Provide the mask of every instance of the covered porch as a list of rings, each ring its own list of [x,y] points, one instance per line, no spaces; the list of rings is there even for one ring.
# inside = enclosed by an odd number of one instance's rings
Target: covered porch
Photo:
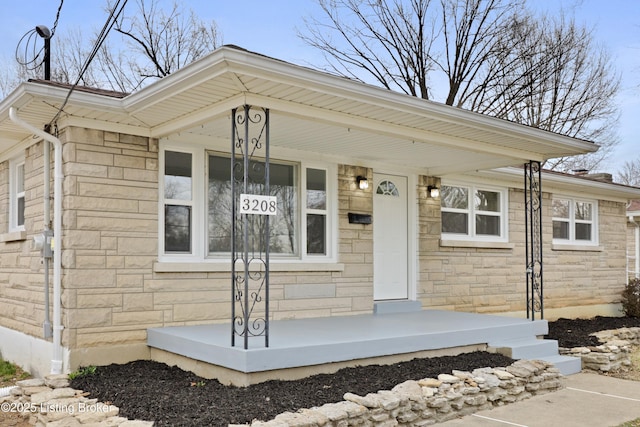
[[[230,324],[216,324],[155,328],[149,329],[147,342],[151,349],[152,359],[173,363],[202,375],[214,376],[222,381],[242,385],[278,378],[291,379],[324,372],[332,372],[346,366],[393,363],[418,357],[449,355],[478,350],[498,351],[516,359],[543,359],[555,364],[564,375],[581,371],[581,360],[558,355],[557,341],[538,339],[548,332],[547,320],[534,321],[501,316],[438,310],[413,310],[404,312],[381,312],[362,315],[271,321],[269,348],[264,347],[264,337],[253,337],[250,348],[245,351],[239,343],[233,348],[230,344]]]

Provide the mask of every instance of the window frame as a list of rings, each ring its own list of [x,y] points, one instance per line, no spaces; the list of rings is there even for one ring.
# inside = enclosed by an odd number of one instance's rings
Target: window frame
[[[442,199],[440,205],[441,215],[446,212],[459,213],[467,213],[467,233],[459,233],[443,232],[441,224],[441,239],[448,240],[483,242],[492,242],[507,243],[509,240],[508,226],[509,213],[508,209],[509,205],[509,189],[505,187],[498,187],[487,185],[478,185],[457,181],[450,181],[442,180],[441,185],[441,199],[442,197],[442,187],[454,187],[467,189],[467,209],[453,208],[446,208],[442,206]],[[499,205],[499,212],[476,210],[474,200],[477,191],[484,191],[498,193],[500,198]],[[476,227],[476,219],[477,215],[485,215],[498,217],[500,221],[499,229],[500,233],[498,236],[477,234]]]
[[[230,253],[209,253],[208,208],[208,169],[209,155],[218,155],[229,158],[230,153],[222,150],[200,145],[179,144],[166,140],[161,142],[160,148],[159,183],[158,222],[159,262],[192,262],[229,263]],[[292,255],[271,254],[271,262],[300,262],[335,263],[337,258],[337,173],[336,165],[305,159],[293,159],[281,156],[276,157],[272,155],[270,161],[285,164],[293,164],[296,168],[296,178],[298,210],[295,217],[299,240],[297,253]],[[165,204],[164,191],[165,152],[174,151],[192,154],[192,240],[190,253],[166,252],[164,246],[164,208]],[[317,213],[317,210],[306,208],[306,181],[307,169],[325,170],[327,199],[325,232],[325,242],[326,254],[307,254],[307,231],[306,222],[307,214]]]
[[[183,147],[171,146],[165,146],[161,151],[159,173],[158,177],[159,199],[159,220],[158,229],[159,251],[160,257],[169,257],[175,260],[186,259],[191,259],[197,256],[199,251],[198,238],[196,231],[197,224],[200,216],[199,207],[198,196],[201,192],[196,178],[199,174],[196,158],[196,151],[192,149],[187,149]],[[191,200],[165,199],[165,182],[166,152],[175,152],[189,154],[191,155]],[[186,252],[167,252],[165,249],[165,208],[167,205],[178,206],[187,206],[191,207],[190,242],[190,251]]]
[[[25,231],[26,192],[25,181],[25,158],[23,156],[9,161],[10,170],[9,175],[9,186],[10,190],[9,201],[9,232]],[[19,199],[23,199],[22,208],[22,215],[23,223],[19,225],[20,211],[19,213],[20,206]],[[20,180],[22,183],[22,191],[19,191],[18,184]],[[22,174],[21,179],[19,176],[20,170]]]
[[[552,229],[552,242],[554,245],[591,246],[599,246],[599,218],[598,213],[599,207],[598,200],[570,196],[562,194],[553,194],[551,198],[551,215]],[[592,220],[577,220],[575,217],[575,208],[577,203],[587,203],[591,204],[592,210],[591,214]],[[569,202],[569,218],[554,217],[553,204],[554,200],[565,200]],[[553,231],[554,223],[558,221],[568,223],[569,235],[569,239],[557,238],[553,236]],[[576,224],[591,224],[591,240],[575,239],[576,229]]]

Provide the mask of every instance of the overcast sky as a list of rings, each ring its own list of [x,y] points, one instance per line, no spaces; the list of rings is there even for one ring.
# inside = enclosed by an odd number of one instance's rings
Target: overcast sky
[[[640,0],[532,0],[537,7],[554,12],[562,7],[574,10],[578,21],[594,27],[596,39],[607,47],[613,56],[615,65],[622,76],[622,90],[618,100],[622,112],[619,133],[621,142],[605,169],[613,173],[625,160],[640,159]],[[303,29],[302,17],[319,12],[314,0],[245,0],[241,1],[217,0],[184,0],[185,4],[197,12],[201,19],[215,21],[222,33],[224,44],[234,44],[270,56],[297,64],[322,64],[317,52],[300,41],[296,35],[296,29]],[[21,0],[17,1],[2,1],[2,12],[0,16],[0,61],[11,61],[17,45],[22,36],[37,25],[52,26],[60,0]],[[61,33],[74,29],[91,32],[93,28],[101,28],[106,20],[103,0],[64,0],[58,28]],[[134,0],[129,0],[128,9],[134,8]],[[161,0],[165,4],[170,4],[172,0]]]

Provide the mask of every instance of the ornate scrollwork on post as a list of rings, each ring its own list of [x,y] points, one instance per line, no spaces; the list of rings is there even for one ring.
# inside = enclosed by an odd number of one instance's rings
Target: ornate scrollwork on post
[[[524,166],[525,174],[524,178],[525,190],[525,232],[527,289],[526,293],[527,311],[527,318],[535,321],[536,313],[540,314],[540,319],[544,319],[543,282],[543,252],[542,229],[542,201],[541,178],[541,162],[531,161]]]
[[[236,337],[242,337],[244,349],[248,349],[250,337],[264,337],[264,346],[269,347],[269,258],[270,232],[269,215],[248,213],[243,209],[242,202],[248,203],[245,199],[253,201],[270,195],[269,172],[269,110],[246,105],[232,110],[232,149],[231,164],[232,210],[232,306],[231,345],[236,346]]]

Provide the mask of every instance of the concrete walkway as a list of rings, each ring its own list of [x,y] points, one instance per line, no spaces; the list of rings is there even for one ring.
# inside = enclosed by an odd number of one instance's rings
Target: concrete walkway
[[[640,382],[623,380],[602,375],[587,373],[579,373],[565,378],[565,388],[559,391],[534,397],[520,402],[466,416],[460,419],[438,424],[446,427],[465,426],[503,427],[507,426],[536,427],[560,426],[565,427],[583,427],[587,426],[602,427],[612,427],[640,417]]]

